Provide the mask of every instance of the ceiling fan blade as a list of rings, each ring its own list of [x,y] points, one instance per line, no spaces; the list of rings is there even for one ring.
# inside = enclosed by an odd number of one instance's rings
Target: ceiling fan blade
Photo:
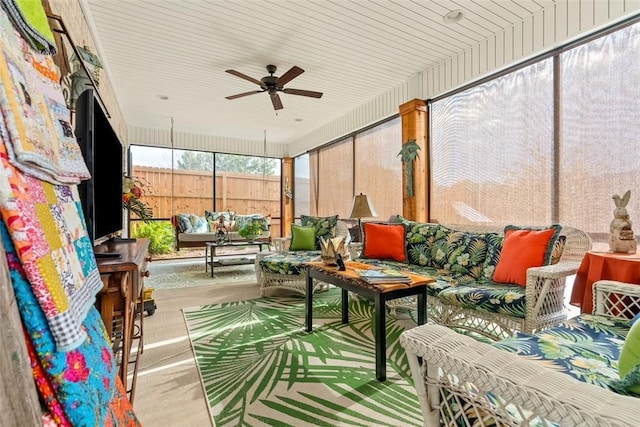
[[[279,110],[283,109],[283,105],[279,96],[277,93],[278,92],[271,92],[270,95],[274,110]]]
[[[224,70],[228,73],[236,76],[256,84],[262,87],[263,83],[260,81],[235,70]]]
[[[323,93],[319,92],[303,90],[286,88],[282,90],[284,91],[283,92],[288,94],[304,96],[316,98],[321,98],[323,94]]]
[[[250,95],[264,92],[264,90],[255,90],[257,91],[252,91],[238,94],[230,96],[225,97],[226,99],[231,100],[242,97]]]
[[[298,76],[304,72],[304,70],[299,67],[295,66],[294,66],[286,72],[281,76],[280,76],[276,82],[276,87],[281,87]]]

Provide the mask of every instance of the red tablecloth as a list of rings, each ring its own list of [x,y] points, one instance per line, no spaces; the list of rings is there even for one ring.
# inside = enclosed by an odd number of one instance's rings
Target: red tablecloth
[[[581,313],[592,313],[593,307],[593,292],[592,287],[593,283],[599,280],[615,280],[630,283],[640,284],[640,253],[630,254],[588,251],[585,255],[579,268],[576,276],[571,296],[570,303],[581,308]]]

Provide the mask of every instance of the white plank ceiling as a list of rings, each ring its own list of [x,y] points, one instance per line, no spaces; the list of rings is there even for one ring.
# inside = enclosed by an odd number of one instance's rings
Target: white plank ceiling
[[[168,129],[173,116],[176,131],[221,137],[261,141],[266,130],[269,143],[290,143],[405,82],[415,75],[468,52],[523,27],[522,22],[534,22],[530,30],[544,26],[531,18],[543,16],[546,9],[554,13],[558,2],[551,0],[273,0],[85,0],[85,12],[97,42],[98,53],[113,84],[119,104],[129,126],[156,129]],[[276,113],[266,92],[227,101],[226,96],[259,89],[258,85],[224,72],[230,68],[257,79],[267,75],[266,64],[277,65],[277,77],[295,65],[306,71],[284,87],[323,92],[320,99],[280,93],[284,108]],[[445,24],[442,19],[448,12],[463,10],[464,18],[455,24]],[[592,6],[579,11],[585,17],[593,16],[600,0],[579,3]],[[536,43],[534,36],[527,36],[533,47]],[[562,0],[563,10],[571,9]]]

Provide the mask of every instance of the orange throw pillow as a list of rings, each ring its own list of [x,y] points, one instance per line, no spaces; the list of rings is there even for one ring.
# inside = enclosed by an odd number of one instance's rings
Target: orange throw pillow
[[[514,283],[522,286],[526,286],[527,274],[527,269],[531,267],[536,267],[548,264],[550,258],[551,250],[557,239],[560,230],[560,226],[554,228],[537,230],[527,229],[507,229],[505,233],[505,238],[498,263],[493,274],[493,281],[501,283]]]
[[[405,228],[403,224],[363,223],[364,237],[363,258],[390,259],[401,262],[406,262],[405,237]]]

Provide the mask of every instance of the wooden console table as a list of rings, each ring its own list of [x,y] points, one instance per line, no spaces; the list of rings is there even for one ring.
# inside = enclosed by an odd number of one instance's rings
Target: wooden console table
[[[148,277],[149,273],[146,269],[146,263],[151,260],[148,255],[149,239],[132,239],[132,241],[126,241],[104,244],[108,252],[117,251],[122,255],[118,258],[96,259],[103,283],[103,289],[97,297],[97,305],[111,340],[116,361],[119,367],[119,375],[133,405],[139,361],[139,357],[143,350],[143,312],[137,317],[136,308],[136,302],[142,295],[144,277]],[[135,340],[139,341],[135,354],[130,354]],[[132,382],[128,385],[129,365],[133,365],[131,370],[132,376]]]

